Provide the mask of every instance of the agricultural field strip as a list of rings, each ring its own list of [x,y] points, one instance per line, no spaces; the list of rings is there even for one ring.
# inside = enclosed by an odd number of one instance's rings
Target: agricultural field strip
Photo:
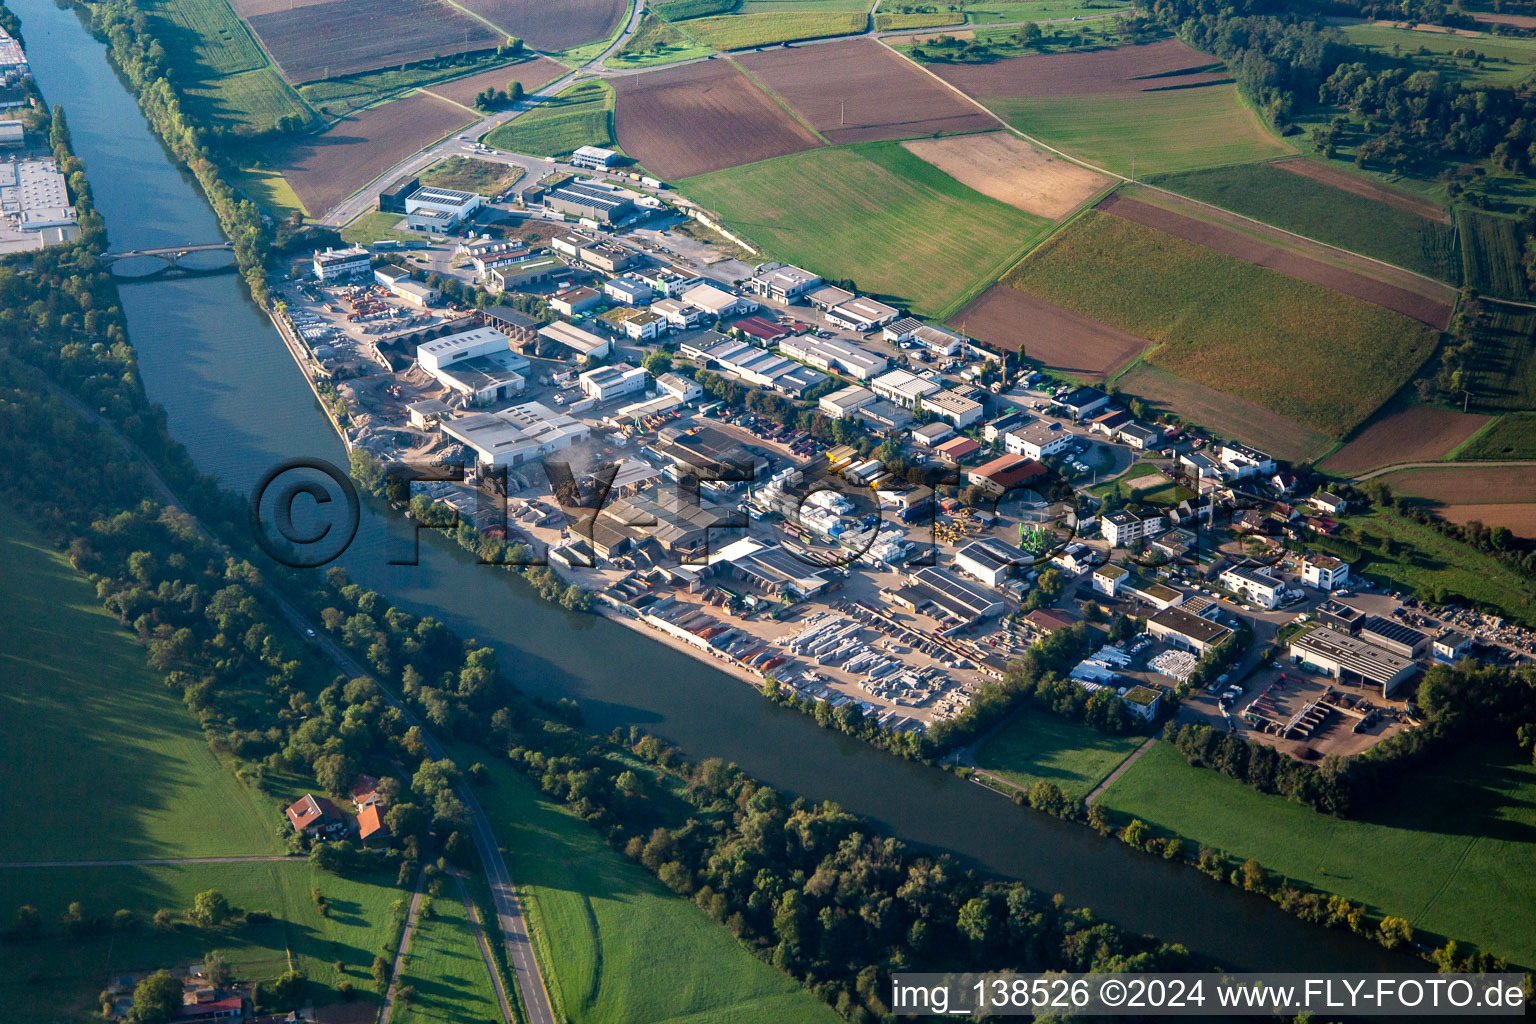
[[[1379,467],[1352,478],[1357,482],[1364,482],[1385,475],[1406,470],[1444,468],[1451,466],[1475,466],[1479,468],[1527,468],[1536,469],[1536,460],[1493,460],[1461,463],[1442,461],[1427,461],[1407,462]]]
[[[528,930],[502,854],[484,810],[472,790],[465,784],[457,792],[471,814],[472,838],[483,863],[509,959],[520,981],[519,988],[528,1016],[536,1024],[554,1020],[540,967],[527,940]],[[280,592],[268,588],[267,595],[294,629],[316,636],[316,646],[351,678],[366,678],[373,682],[390,706],[399,710],[407,722],[420,726],[420,720],[398,696],[342,650]],[[119,445],[130,460],[138,463],[156,493],[165,504],[184,509],[190,507],[180,500],[149,458],[119,431],[114,423],[69,393],[50,386],[50,392],[79,413]],[[431,757],[442,758],[449,756],[434,733],[422,730]],[[212,544],[225,547],[196,517],[190,518],[194,530]],[[526,982],[528,972],[540,983],[537,993]],[[519,953],[531,963],[531,972],[520,960]],[[514,936],[521,937],[521,943],[514,943]]]
[[[272,863],[307,863],[306,858],[285,854],[270,855],[216,856],[169,858],[103,860],[25,861],[0,862],[0,870],[23,869],[67,869],[113,867],[173,866],[187,864],[221,864],[255,862]]]
[[[1456,290],[1436,278],[1369,255],[1276,226],[1207,201],[1192,198],[1144,181],[1134,181],[1135,189],[1155,192],[1178,204],[1194,204],[1219,213],[1223,217],[1242,221],[1258,232],[1286,236],[1294,242],[1321,247],[1351,259],[1371,264],[1397,275],[1406,275],[1416,279],[1434,294],[1440,294],[1450,298],[1456,296]],[[1116,175],[1125,183],[1132,180]]]

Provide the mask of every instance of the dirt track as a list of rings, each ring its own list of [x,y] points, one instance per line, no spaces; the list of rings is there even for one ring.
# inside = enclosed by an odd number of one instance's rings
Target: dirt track
[[[925,72],[872,39],[857,39],[844,42],[774,49],[739,57],[738,61],[833,144],[978,131],[996,127],[996,120],[933,80]]]
[[[1390,405],[1378,413],[1343,447],[1326,461],[1325,467],[1330,471],[1353,476],[1383,466],[1402,462],[1435,460],[1445,456],[1487,422],[1490,417],[1423,406]]]
[[[1389,309],[1436,328],[1444,329],[1451,315],[1449,304],[1338,266],[1332,265],[1229,228],[1116,194],[1099,204],[1098,209],[1240,259]]]
[[[673,180],[819,147],[821,142],[728,61],[708,61],[646,74],[618,77],[612,80],[616,95],[615,120],[620,147],[647,169],[665,180]]]
[[[1052,304],[1001,283],[989,288],[948,323],[1000,352],[1023,350],[1025,357],[1089,380],[1100,381],[1114,374],[1147,347],[1147,341]]]

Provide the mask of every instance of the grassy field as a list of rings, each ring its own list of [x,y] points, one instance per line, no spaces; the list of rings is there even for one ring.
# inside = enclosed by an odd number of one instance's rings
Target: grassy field
[[[300,87],[299,93],[321,115],[333,120],[355,110],[370,106],[411,89],[465,76],[503,66],[508,66],[508,57],[492,52],[453,55],[411,65],[404,68],[395,67],[310,83]]]
[[[966,17],[964,13],[956,11],[936,11],[928,13],[892,13],[880,12],[876,14],[874,28],[881,31],[949,26],[964,24]]]
[[[689,1024],[732,1024],[762,1022],[836,1024],[835,1012],[784,974],[755,958],[724,929],[691,903],[661,886],[647,871],[606,846],[588,825],[541,797],[525,779],[505,762],[491,761],[492,783],[478,794],[507,853],[512,880],[519,886],[556,1010],[577,1024],[647,1024],[664,1021],[685,1021]]]
[[[162,0],[148,9],[158,23],[159,36],[178,75],[178,84],[191,115],[242,134],[258,134],[276,129],[285,117],[307,124],[315,115],[295,90],[285,81],[226,0]]]
[[[1134,464],[1119,476],[1084,489],[1091,495],[1102,498],[1114,494],[1128,499],[1136,492],[1135,481],[1144,480],[1150,477],[1163,477],[1162,470],[1151,462],[1139,462]]]
[[[101,608],[91,585],[12,515],[0,515],[0,573],[10,594],[6,627],[0,631],[0,719],[10,724],[0,732],[0,787],[11,794],[35,793],[25,814],[13,814],[0,836],[0,860],[132,859],[281,853],[275,834],[281,818],[275,804],[241,784],[211,753],[202,732],[180,701],[145,664],[143,649]]]
[[[887,296],[921,314],[942,320],[1002,271],[1032,239],[1048,227],[1048,222],[973,191],[894,143],[881,142],[815,150],[688,179],[678,187],[686,194],[720,215],[728,225],[779,258],[835,278],[850,277],[863,289]]]
[[[713,52],[710,47],[694,43],[675,25],[649,12],[644,17],[638,30],[608,62],[614,67],[647,67],[705,56]]]
[[[448,189],[472,192],[485,196],[493,196],[514,185],[525,173],[521,167],[488,160],[459,156],[450,156],[428,168],[421,176],[422,183]]]
[[[1069,798],[1082,798],[1107,776],[1146,738],[1139,735],[1110,736],[1083,724],[1049,712],[1026,708],[975,752],[974,764],[1025,790],[1039,780],[1055,783]]]
[[[257,167],[248,167],[232,173],[233,183],[259,205],[281,217],[285,217],[295,211],[308,216],[309,212],[293,190],[290,184],[281,172]]]
[[[1129,5],[1109,0],[1017,0],[1010,2],[1003,0],[979,0],[979,2],[965,2],[957,5],[971,24],[983,24],[1001,22],[1042,21],[1081,16],[1102,15],[1130,9]],[[901,11],[909,6],[901,3],[893,4],[882,3],[881,10]]]
[[[1460,282],[1460,268],[1455,249],[1455,237],[1451,227],[1263,162],[1155,177],[1152,184],[1306,236],[1455,284]]]
[[[1406,917],[1417,929],[1462,940],[1526,966],[1536,963],[1536,768],[1514,750],[1479,748],[1464,751],[1404,779],[1396,797],[1359,821],[1319,814],[1277,796],[1261,794],[1212,770],[1191,768],[1174,748],[1161,741],[1126,771],[1099,799],[1121,821],[1133,816],[1199,844],[1215,846],[1240,859],[1255,857],[1267,868],[1369,905],[1375,913]]]
[[[1505,614],[1529,625],[1536,624],[1536,581],[1529,580],[1492,558],[1395,513],[1378,511],[1362,516],[1350,516],[1350,522],[1374,542],[1361,544],[1365,556],[1354,564],[1352,573],[1433,599],[1438,596],[1451,600],[1462,598],[1505,610]],[[1402,548],[1390,557],[1378,555],[1380,538],[1389,538]]]
[[[1242,103],[1233,84],[1220,84],[1195,88],[1107,95],[1012,98],[979,97],[981,101],[1011,125],[1066,152],[1117,173],[1142,177],[1269,159],[1294,152],[1288,144],[1267,132],[1255,113]]]
[[[401,984],[412,986],[416,994],[408,1008],[395,1010],[391,1021],[401,1024],[446,1024],[499,1020],[500,1010],[492,983],[457,886],[448,881],[439,897],[424,897],[423,913],[414,932]]]
[[[97,1006],[94,999],[108,978],[130,971],[185,966],[201,959],[211,948],[223,951],[241,979],[274,980],[291,962],[306,973],[317,1006],[338,1001],[336,987],[343,978],[351,980],[363,1005],[376,1003],[368,973],[374,955],[398,937],[392,903],[407,894],[393,886],[393,871],[388,878],[352,879],[321,873],[301,859],[284,862],[64,869],[0,869],[0,908],[8,921],[14,907],[26,903],[37,907],[46,926],[43,940],[8,946],[0,961],[0,1000],[7,1021],[84,1020]],[[265,911],[271,920],[204,930],[182,925],[163,932],[146,924],[162,906],[179,915],[199,892],[216,888],[240,911]],[[134,933],[62,938],[54,923],[74,899],[83,902],[87,915],[110,915],[119,908],[131,909],[145,925]],[[329,914],[322,915],[311,895],[317,887],[326,898]],[[333,967],[339,960],[345,967],[342,976]],[[40,983],[26,980],[36,971]]]
[[[1144,359],[1158,367],[1255,403],[1330,436],[1342,437],[1394,394],[1433,350],[1438,332],[1380,307],[1265,269],[1124,219],[1090,212],[1044,244],[1005,276],[1005,283],[1158,344]]]
[[[867,30],[869,19],[865,11],[782,11],[716,16],[692,19],[684,23],[684,31],[700,44],[722,51],[743,49],[781,42],[857,33]]]
[[[1487,325],[1476,328],[1477,343],[1468,384],[1476,407],[1485,410],[1536,410],[1536,310],[1495,305]]]
[[[1536,39],[1513,37],[1496,37],[1483,34],[1475,37],[1401,29],[1386,25],[1357,24],[1342,27],[1352,44],[1372,50],[1379,58],[1396,63],[1410,61],[1414,67],[1438,72],[1443,79],[1472,83],[1483,82],[1512,85],[1524,81],[1536,68]],[[1467,55],[1467,50],[1481,57]]]
[[[1525,459],[1536,459],[1536,412],[1515,412],[1505,414],[1469,439],[1453,453],[1453,458],[1464,461]]]
[[[366,245],[375,241],[392,239],[406,242],[423,241],[423,236],[393,228],[404,219],[401,214],[378,211],[371,211],[361,215],[343,228],[340,233],[342,238],[349,243]]]
[[[1523,244],[1518,225],[1511,219],[1459,206],[1455,212],[1455,222],[1460,236],[1464,283],[1482,294],[1509,299],[1524,299],[1527,294],[1527,285],[1522,264]]]
[[[549,101],[491,132],[484,141],[495,148],[537,156],[550,157],[568,154],[584,144],[617,149],[613,134],[614,95],[611,87],[601,81],[588,81],[571,86]]]

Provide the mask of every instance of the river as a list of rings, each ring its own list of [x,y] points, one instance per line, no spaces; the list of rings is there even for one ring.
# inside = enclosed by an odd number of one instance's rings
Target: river
[[[633,723],[676,743],[695,758],[722,756],[786,792],[835,801],[904,839],[949,852],[980,870],[1021,879],[1130,929],[1183,944],[1202,957],[1236,970],[1412,970],[1416,962],[1352,936],[1304,924],[1265,901],[1047,816],[1029,812],[953,775],[896,758],[818,726],[800,713],[773,707],[741,682],[607,620],[555,609],[500,571],[480,567],[449,543],[424,543],[419,567],[387,566],[384,513],[365,505],[357,540],[340,561],[355,580],[495,647],[511,678],[529,693],[577,698],[589,725],[599,731]],[[283,460],[306,455],[346,465],[342,446],[270,322],[247,300],[238,277],[217,276],[126,285],[119,289],[147,391],[166,410],[171,431],[203,470],[244,494],[266,470]],[[190,177],[175,166],[79,16],[49,0],[7,0],[19,16],[35,76],[47,100],[63,106],[115,250],[221,240],[217,222]]]

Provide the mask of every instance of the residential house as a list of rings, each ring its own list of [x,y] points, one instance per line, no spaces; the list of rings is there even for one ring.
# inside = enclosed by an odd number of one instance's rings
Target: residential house
[[[1338,558],[1320,554],[1308,554],[1302,564],[1302,580],[1306,585],[1325,591],[1332,591],[1344,586],[1349,582],[1350,572],[1350,565]]]

